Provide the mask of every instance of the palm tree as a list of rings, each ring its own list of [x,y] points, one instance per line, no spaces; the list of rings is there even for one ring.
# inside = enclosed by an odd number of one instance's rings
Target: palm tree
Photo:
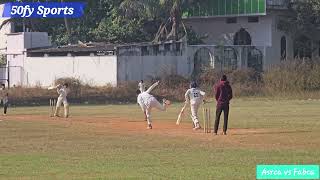
[[[170,33],[166,36],[166,40],[179,40],[180,36],[179,38],[178,32],[180,27],[183,26],[186,35],[186,30],[184,25],[182,21],[182,12],[184,8],[190,5],[194,1],[192,0],[160,0],[160,2],[161,4],[170,8],[170,16],[166,24],[161,26],[158,32],[161,34],[164,31],[160,29],[166,29],[167,24],[168,26],[168,21],[170,25],[171,23],[171,28]],[[158,33],[154,41],[159,41],[158,36],[159,38],[159,34]]]
[[[150,19],[160,18],[163,21],[159,28],[159,29],[154,39],[154,42],[158,42],[164,40],[179,40],[179,36],[178,33],[181,26],[185,27],[182,22],[182,9],[187,6],[191,4],[194,0],[123,0],[120,5],[120,10],[122,13],[122,15],[128,18],[134,18],[144,16]],[[168,33],[167,28],[171,31]]]
[[[70,24],[67,17],[65,15],[64,17],[64,21],[66,29],[66,30],[68,37],[68,41],[70,42],[71,37],[72,33],[71,35],[72,31],[70,25]],[[63,1],[65,0],[60,0],[61,3],[65,2]]]
[[[171,32],[168,34],[167,39],[178,40],[177,32],[180,24],[181,22],[181,16],[182,18],[181,9],[181,0],[175,0],[173,3],[173,4],[170,11],[170,20],[172,23]]]
[[[37,24],[39,20],[28,18],[9,18],[11,19],[7,19],[3,21],[0,25],[0,30],[6,25],[11,23],[15,25],[21,25],[23,27],[22,30],[24,32],[25,32],[27,28],[28,29],[33,32],[40,30],[38,28],[38,24]]]
[[[30,18],[11,18],[4,20],[0,25],[0,30],[6,25],[10,23],[12,23],[16,25],[20,24],[21,25],[23,26],[23,32],[26,31],[26,27],[27,28],[31,31],[38,31],[38,27],[37,23],[39,23],[39,20],[34,19]],[[18,2],[22,2],[23,1],[19,0]],[[35,2],[35,0],[31,1],[34,2]]]

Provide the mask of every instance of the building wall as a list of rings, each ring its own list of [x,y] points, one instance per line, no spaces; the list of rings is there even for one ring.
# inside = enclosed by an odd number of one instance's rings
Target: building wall
[[[8,53],[7,57],[9,65],[10,86],[50,86],[56,78],[71,77],[77,78],[92,85],[101,86],[108,84],[116,85],[120,81],[135,81],[152,77],[157,77],[172,74],[187,76],[191,74],[192,70],[187,53],[187,48],[186,43],[181,42],[156,45],[149,44],[145,46],[136,45],[130,46],[118,47],[116,56],[71,56],[27,57],[27,48],[44,47],[48,46],[47,34],[29,33],[16,33],[9,35],[10,41],[8,45]]]
[[[264,58],[266,50],[266,46],[240,46],[242,45],[236,46],[227,46],[205,45],[189,45],[188,48],[188,57],[190,60],[191,66],[193,66],[197,63],[195,59],[200,60],[206,64],[209,64],[210,68],[212,68],[218,71],[223,71],[223,70],[236,68],[237,69],[244,69],[248,68],[248,62],[250,58],[249,53],[253,54],[254,53],[259,53],[259,57],[261,57],[262,65],[265,58]],[[197,52],[201,52],[199,51],[203,50],[211,55],[207,56],[203,56],[201,57],[197,56]],[[255,68],[261,69],[260,66]],[[253,59],[256,60],[258,59]]]
[[[9,84],[6,84],[10,87],[15,86],[19,86],[24,84],[25,82],[24,75],[24,71],[23,67],[24,65],[25,55],[23,52],[22,54],[8,55],[7,56],[7,66],[5,76],[6,79],[9,79]]]
[[[277,27],[278,18],[282,14],[286,12],[283,11],[269,11],[268,15],[259,17],[259,23],[248,23],[248,17],[237,17],[237,23],[233,24],[226,24],[226,17],[216,18],[188,19],[185,20],[186,24],[191,27],[197,33],[201,35],[207,35],[208,38],[205,41],[206,44],[215,45],[233,45],[233,38],[235,34],[240,28],[244,28],[248,31],[251,36],[252,40],[252,45],[255,46],[262,51],[264,55],[263,60],[263,68],[266,69],[271,66],[280,63],[281,55],[281,37],[286,37],[287,48],[287,59],[292,59],[294,55],[293,50],[293,40],[290,35],[280,31]]]
[[[188,49],[185,43],[182,43],[180,50],[174,50],[173,45],[170,45],[170,50],[165,50],[163,45],[151,45],[145,46],[146,51],[144,55],[142,51],[142,46],[136,46],[121,48],[123,47],[118,48],[118,81],[137,81],[143,79],[147,79],[169,75],[175,74],[187,77],[192,73],[191,64],[187,52]],[[155,53],[155,48],[157,49]]]
[[[26,49],[43,47],[47,47],[51,46],[51,42],[49,41],[49,37],[47,33],[43,32],[23,32],[19,33],[12,33],[7,35],[8,37],[7,50],[7,54],[21,54],[25,52],[27,50]]]
[[[183,76],[188,76],[190,72],[189,73],[189,69],[188,58],[185,56],[122,56],[118,58],[118,81],[137,81],[143,79],[148,79],[156,77],[160,77],[168,75],[177,74]]]
[[[259,16],[259,22],[255,23],[248,23],[248,17],[237,17],[237,23],[228,24],[226,21],[226,17],[211,18],[191,19],[186,19],[185,21],[187,26],[191,27],[194,31],[200,35],[208,37],[205,40],[205,44],[214,45],[225,45],[223,46],[233,45],[234,41],[234,36],[236,32],[243,28],[250,34],[252,41],[252,45],[258,47],[262,52],[265,56],[263,58],[263,64],[264,70],[267,66],[266,65],[273,63],[273,59],[278,55],[266,56],[269,52],[273,53],[273,48],[272,46],[274,37],[272,33],[274,16],[271,15]],[[239,68],[245,68],[246,64],[239,64]],[[246,62],[243,59],[241,63]],[[280,55],[276,58],[280,59]]]
[[[92,85],[103,86],[108,84],[117,85],[117,60],[116,56],[79,56],[77,57],[26,57],[24,61],[24,85],[31,86],[41,85],[39,86],[49,86],[53,84],[54,80],[60,78],[69,77],[73,77],[81,80]],[[20,83],[18,82],[11,82],[14,83]]]
[[[240,30],[240,28],[244,28],[250,33],[252,40],[252,45],[257,46],[271,46],[272,42],[272,36],[271,32],[272,24],[272,16],[266,15],[268,16],[259,16],[259,23],[248,23],[248,17],[237,17],[237,23],[231,24],[226,24],[226,17],[207,18],[184,19],[186,25],[192,28],[196,33],[200,35],[207,36],[205,40],[205,44],[224,45],[233,45],[233,38],[234,34]]]
[[[16,85],[17,86],[22,85],[26,85],[25,71],[24,67],[26,58],[26,52],[27,48],[31,48],[44,47],[50,46],[51,44],[49,40],[48,34],[44,32],[24,32],[20,33],[11,33],[7,34],[7,45],[6,43],[7,51],[6,50],[7,58],[7,68],[0,68],[0,79],[9,79],[9,84],[6,84],[10,86]]]
[[[51,46],[51,42],[47,32],[24,32],[24,48],[27,49],[34,48],[45,47],[49,47]]]
[[[277,64],[281,62],[281,38],[284,37],[286,38],[286,52],[287,56],[286,59],[287,60],[293,59],[294,55],[294,53],[293,40],[290,35],[289,35],[284,32],[280,31],[277,27],[278,18],[280,14],[281,13],[273,12],[272,16],[272,45],[266,48],[266,60],[264,65],[265,69],[273,65]]]

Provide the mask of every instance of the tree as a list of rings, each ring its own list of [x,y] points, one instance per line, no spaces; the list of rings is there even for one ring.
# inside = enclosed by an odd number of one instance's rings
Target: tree
[[[38,21],[34,19],[22,18],[11,18],[4,20],[0,25],[0,30],[5,26],[11,23],[16,25],[16,27],[21,27],[21,31],[25,32],[28,28],[29,31],[38,31],[37,21],[38,23]]]
[[[167,37],[167,39],[179,40],[178,39],[178,35],[177,35],[179,27],[181,22],[182,16],[182,3],[181,1],[183,0],[175,0],[173,3],[172,7],[170,11],[170,20],[172,23],[171,31],[170,32]]]
[[[67,17],[65,15],[64,20],[65,25],[66,29],[66,32],[68,36],[68,41],[70,42],[72,33],[72,29],[71,29],[69,21]],[[61,3],[64,3],[64,0],[60,0]]]
[[[303,52],[298,52],[295,54],[305,57],[307,52],[309,57],[312,50],[309,43],[305,40],[313,40],[316,35],[320,33],[320,0],[296,0],[290,5],[288,14],[282,16],[279,21],[278,26],[279,29],[288,33],[292,35],[295,40],[295,49],[298,51],[302,50]]]
[[[170,31],[166,37],[166,40],[179,40],[179,30],[179,29],[182,25],[184,29],[184,33],[186,34],[186,30],[183,24],[182,19],[182,10],[185,9],[183,8],[192,4],[193,0],[161,0],[160,3],[161,4],[166,7],[170,7],[170,16],[167,22],[161,25],[154,41],[160,41],[163,36],[163,35],[167,28],[168,24],[172,25]]]
[[[159,28],[154,39],[154,42],[169,40],[178,40],[186,34],[186,30],[183,24],[182,19],[182,12],[184,8],[191,4],[195,0],[135,0],[123,0],[119,8],[121,13],[124,18],[138,19],[146,21],[152,21],[156,23],[160,21]],[[184,35],[180,35],[181,27],[183,27],[182,31]]]
[[[79,40],[83,42],[96,41],[101,41],[113,43],[129,43],[155,40],[156,42],[170,40],[178,40],[186,34],[182,21],[182,9],[192,0],[106,0],[98,0],[94,1],[90,0],[86,0],[87,5],[84,14],[84,16],[78,19],[69,19],[65,18],[61,19],[11,19],[4,23],[13,22],[17,25],[20,24],[34,31],[48,32],[52,38],[53,44],[59,45],[77,42]],[[59,2],[78,1],[76,0],[59,0]],[[48,0],[39,0],[43,2]]]
[[[290,33],[294,35],[302,35],[300,34],[309,35],[310,37],[314,36],[309,32],[313,33],[318,32],[318,31],[320,27],[320,1],[318,0],[299,0],[292,3],[289,8],[290,12],[289,14],[284,16],[280,20],[278,26],[280,29]]]

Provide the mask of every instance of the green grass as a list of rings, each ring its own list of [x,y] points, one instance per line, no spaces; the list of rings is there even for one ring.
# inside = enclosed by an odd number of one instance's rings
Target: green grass
[[[173,136],[148,131],[136,133],[124,133],[105,128],[101,128],[84,124],[75,123],[70,127],[65,126],[65,122],[38,121],[29,119],[23,121],[15,119],[14,115],[28,114],[33,115],[48,115],[48,107],[25,107],[10,109],[12,117],[8,116],[5,121],[0,122],[0,179],[195,179],[240,180],[255,179],[255,165],[260,164],[320,164],[320,130],[319,113],[320,101],[269,101],[265,99],[242,99],[233,101],[230,118],[230,128],[266,129],[260,133],[237,134],[225,137],[221,136],[204,138],[198,134],[194,137],[181,135]],[[105,117],[106,120],[119,117],[130,120],[138,120],[142,118],[140,110],[136,105],[110,105],[106,106],[76,106],[71,108],[72,116]],[[174,123],[181,104],[173,104],[167,113],[159,112],[153,112],[154,122]],[[182,123],[190,123],[188,120]]]

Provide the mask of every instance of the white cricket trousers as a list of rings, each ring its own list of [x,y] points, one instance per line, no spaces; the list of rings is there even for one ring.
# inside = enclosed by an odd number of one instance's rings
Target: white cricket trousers
[[[198,110],[201,105],[202,104],[198,102],[194,102],[196,103],[193,103],[190,105],[191,109],[191,117],[194,124],[195,126],[198,122],[199,124],[198,115]]]
[[[151,116],[151,112],[152,108],[155,108],[161,111],[165,111],[166,110],[166,106],[165,104],[161,104],[156,98],[152,97],[151,99],[150,97],[146,110],[147,121],[149,125],[152,123]]]
[[[59,97],[58,98],[56,106],[55,116],[57,116],[59,113],[60,107],[62,104],[63,102],[64,108],[64,116],[67,117],[69,116],[69,105],[67,101],[67,98]]]

